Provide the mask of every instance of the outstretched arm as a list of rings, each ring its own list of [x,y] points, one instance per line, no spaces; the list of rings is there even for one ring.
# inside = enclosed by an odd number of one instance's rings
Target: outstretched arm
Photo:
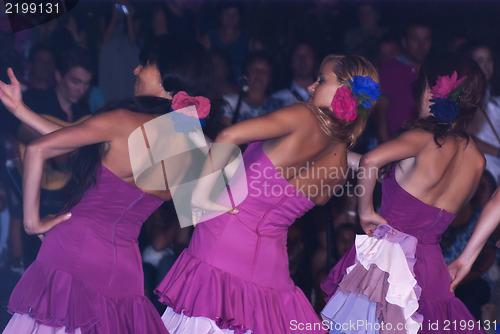
[[[500,148],[496,146],[486,142],[476,137],[473,137],[477,146],[478,149],[484,154],[492,155],[497,157],[500,156]],[[494,143],[497,144],[497,142]]]
[[[500,192],[497,187],[497,190],[483,209],[473,233],[464,250],[460,256],[448,266],[448,268],[452,281],[450,287],[450,291],[453,291],[456,287],[470,271],[474,262],[480,253],[488,238],[493,232],[500,222]]]
[[[22,93],[20,84],[14,74],[12,69],[8,68],[7,73],[11,82],[10,85],[0,81],[0,100],[11,113],[23,123],[27,125],[41,135],[44,135],[62,128],[62,126],[49,120],[48,120],[29,109],[24,103],[22,99]]]
[[[378,225],[384,223],[388,223],[382,217],[375,212],[373,204],[373,192],[375,187],[379,169],[384,166],[392,162],[399,161],[408,158],[417,156],[424,146],[426,141],[425,131],[421,130],[412,130],[404,133],[392,140],[380,145],[366,154],[361,159],[358,174],[358,183],[364,190],[364,194],[359,198],[358,207],[358,211],[362,227],[366,234],[371,236]]]
[[[43,164],[47,159],[76,150],[80,147],[96,143],[105,142],[111,143],[116,138],[120,136],[129,136],[123,126],[117,127],[116,125],[117,121],[123,122],[125,117],[121,111],[113,111],[98,115],[78,125],[64,128],[34,140],[26,149],[23,173],[23,206],[24,228],[28,234],[41,234],[46,232],[64,220],[69,219],[70,215],[64,215],[56,217],[51,215],[41,220],[39,216],[40,192],[40,185],[42,174]]]

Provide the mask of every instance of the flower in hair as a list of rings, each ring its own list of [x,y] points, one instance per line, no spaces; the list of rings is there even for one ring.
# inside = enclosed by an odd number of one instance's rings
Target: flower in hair
[[[172,110],[175,111],[171,114],[171,118],[174,122],[174,127],[176,131],[186,133],[192,130],[199,128],[200,126],[204,126],[204,118],[209,114],[210,108],[210,100],[202,96],[198,96],[194,97],[190,96],[185,92],[181,91],[174,96],[172,100]]]
[[[458,80],[457,79],[458,76],[456,71],[454,71],[451,76],[439,76],[435,86],[431,90],[432,96],[434,99],[441,98],[445,99],[450,98],[450,94],[455,90],[463,83],[467,76],[465,76]]]
[[[439,98],[435,99],[432,99],[429,101],[434,102],[430,107],[430,111],[435,117],[438,121],[446,123],[450,123],[454,120],[457,115],[458,111],[457,107],[457,103],[448,99]]]
[[[202,96],[198,96],[194,97],[190,96],[184,91],[180,91],[173,97],[172,102],[172,107],[174,111],[179,110],[188,116],[195,117],[202,119],[208,115],[210,111],[210,102],[208,98]],[[190,106],[194,106],[196,112],[193,112],[192,109],[183,109]]]
[[[446,123],[451,123],[456,117],[458,113],[458,104],[460,101],[460,95],[463,85],[463,83],[467,76],[465,76],[457,80],[458,75],[456,71],[454,71],[451,76],[439,76],[436,85],[431,89],[432,99],[429,101],[433,102],[430,107],[430,111],[438,121]]]
[[[372,79],[371,77],[367,76],[354,76],[352,82],[350,79],[348,82],[352,90],[354,95],[357,99],[359,104],[360,104],[367,108],[371,108],[371,102],[375,102],[380,98],[380,93],[379,84]]]
[[[354,76],[353,80],[349,80],[342,85],[337,91],[331,103],[333,111],[338,118],[349,121],[354,121],[360,114],[365,120],[367,117],[367,109],[370,109],[372,105],[371,103],[377,101],[380,96],[379,84],[370,77],[368,76]]]
[[[348,87],[344,85],[338,88],[331,103],[332,109],[334,113],[338,118],[343,120],[352,121],[356,119],[357,115],[356,108],[358,103],[352,92]]]

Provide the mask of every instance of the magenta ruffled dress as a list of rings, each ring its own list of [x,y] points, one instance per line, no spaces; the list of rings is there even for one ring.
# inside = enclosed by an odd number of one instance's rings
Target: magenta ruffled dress
[[[442,235],[455,216],[445,210],[434,207],[421,201],[406,191],[396,182],[394,168],[384,180],[382,191],[382,205],[379,213],[388,221],[389,225],[379,225],[373,237],[357,236],[355,244],[333,269],[321,286],[328,295],[329,300],[322,312],[323,318],[328,322],[332,333],[406,333],[435,334],[439,333],[474,334],[484,333],[476,320],[470,313],[464,304],[449,291],[451,280],[439,243]]]
[[[97,184],[86,192],[80,203],[71,209],[72,217],[49,231],[46,235],[36,260],[26,271],[12,293],[8,306],[8,311],[14,314],[3,333],[16,334],[74,333],[97,334],[164,334],[168,333],[164,326],[159,314],[144,294],[142,263],[137,240],[142,224],[163,202],[158,199],[127,183],[102,166],[97,176]]]
[[[243,156],[249,193],[245,200],[237,207],[240,212],[235,215],[226,213],[197,225],[189,247],[183,252],[156,291],[161,302],[168,306],[162,318],[170,334],[238,333],[272,334],[305,333],[325,333],[318,317],[302,291],[295,285],[290,277],[287,253],[287,230],[295,220],[313,207],[314,203],[296,190],[279,173],[263,151],[261,141],[249,145]],[[236,185],[231,185],[231,189],[237,189]]]

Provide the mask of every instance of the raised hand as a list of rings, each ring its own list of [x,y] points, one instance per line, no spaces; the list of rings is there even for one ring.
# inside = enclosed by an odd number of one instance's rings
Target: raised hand
[[[4,105],[11,113],[15,114],[19,107],[23,105],[22,96],[21,86],[14,73],[11,67],[7,68],[7,73],[11,82],[10,85],[0,81],[0,100]]]

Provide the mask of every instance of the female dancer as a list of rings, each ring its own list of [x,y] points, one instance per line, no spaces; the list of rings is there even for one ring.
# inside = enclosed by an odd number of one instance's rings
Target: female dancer
[[[334,267],[322,288],[331,298],[322,313],[324,317],[331,320],[332,333],[351,321],[357,322],[355,329],[362,332],[385,323],[385,329],[405,333],[440,333],[444,332],[461,333],[481,333],[480,327],[466,308],[449,290],[450,279],[439,244],[441,236],[463,204],[469,200],[474,193],[483,171],[486,162],[465,130],[485,94],[485,78],[477,64],[468,58],[444,56],[429,61],[423,66],[416,84],[415,91],[420,110],[420,118],[409,125],[406,131],[394,139],[372,150],[361,159],[360,167],[365,174],[358,182],[367,191],[360,197],[358,209],[362,226],[368,236],[358,236],[355,247]],[[392,163],[383,182],[382,204],[379,214],[375,213],[372,198],[378,169]],[[355,263],[356,256],[356,263],[346,276],[346,268]]]
[[[159,315],[144,294],[143,274],[137,239],[141,225],[162,202],[171,198],[168,191],[145,192],[135,186],[129,156],[128,137],[136,128],[170,110],[172,96],[181,90],[195,94],[204,77],[204,60],[199,50],[188,50],[186,44],[166,45],[176,51],[169,52],[158,46],[143,54],[143,62],[133,71],[137,76],[135,95],[151,95],[126,101],[75,126],[63,128],[38,116],[23,105],[20,87],[11,69],[7,70],[12,84],[0,83],[0,98],[13,114],[39,132],[46,135],[30,144],[25,155],[23,180],[24,210],[24,227],[29,234],[46,235],[36,261],[28,268],[13,292],[8,307],[13,316],[3,333],[103,333],[107,334],[128,333],[167,333]],[[40,218],[38,212],[42,163],[46,159],[72,151],[86,145],[92,145],[78,151],[75,167],[72,171],[74,196],[71,197],[65,214]]]
[[[194,191],[193,201],[198,208],[230,211],[197,225],[188,249],[183,252],[156,291],[162,303],[168,306],[162,318],[170,334],[187,333],[321,333],[325,331],[303,293],[293,283],[289,274],[286,246],[287,227],[315,205],[327,203],[336,185],[341,186],[345,181],[342,173],[347,167],[347,143],[354,141],[363,129],[367,115],[358,115],[356,109],[363,114],[379,97],[377,72],[367,60],[358,56],[329,55],[322,62],[318,80],[310,86],[311,96],[308,103],[296,104],[261,117],[248,120],[225,129],[217,137],[215,143],[238,145],[251,142],[243,156],[249,195],[236,208],[213,205],[203,199],[203,192]],[[237,189],[239,184],[232,184],[229,189]]]

